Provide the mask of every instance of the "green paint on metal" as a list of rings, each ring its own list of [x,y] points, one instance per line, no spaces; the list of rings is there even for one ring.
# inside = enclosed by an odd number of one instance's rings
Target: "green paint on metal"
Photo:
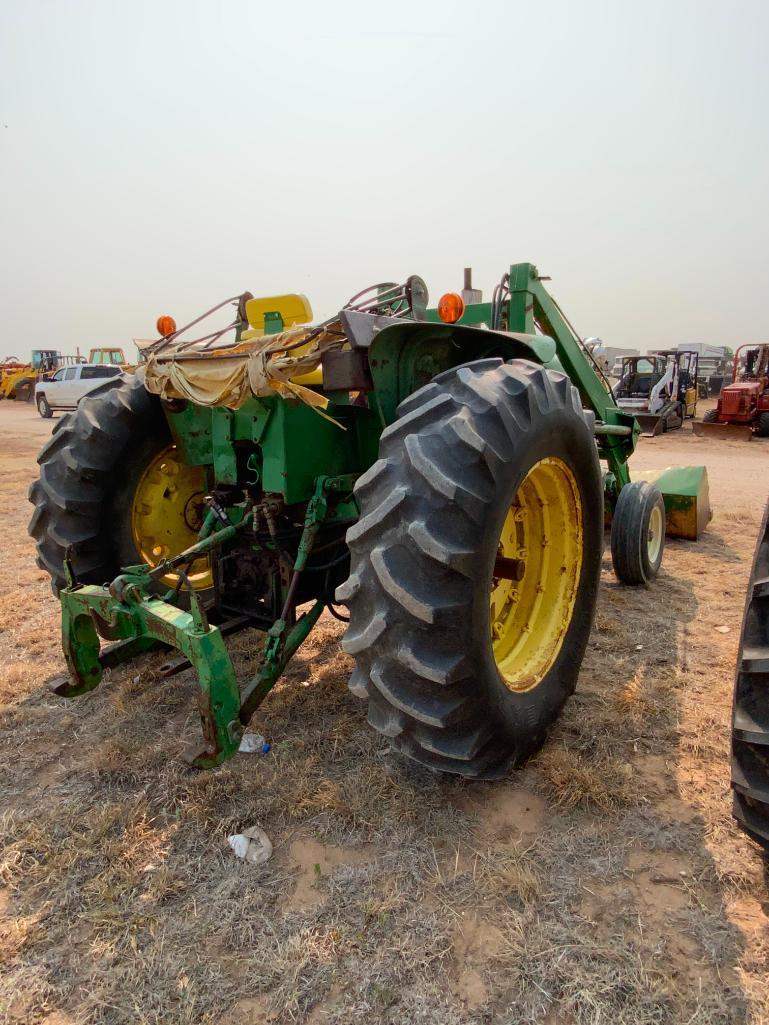
[[[181,459],[189,465],[198,466],[212,465],[213,461],[212,428],[211,429],[212,409],[196,406],[189,402],[165,404],[164,410],[172,435]]]
[[[396,420],[396,409],[400,402],[442,372],[460,364],[493,356],[505,359],[526,358],[542,363],[552,360],[556,349],[552,340],[540,336],[524,340],[514,338],[501,332],[482,330],[464,324],[448,325],[430,317],[432,311],[428,311],[428,322],[405,322],[384,328],[373,340],[369,350],[370,369],[375,388],[375,398],[385,426]],[[488,317],[490,313],[490,304],[483,304]]]
[[[263,664],[259,671],[244,689],[241,716],[242,723],[247,724],[255,710],[281,676],[289,660],[310,633],[325,607],[323,601],[317,601],[308,612],[303,615],[286,635],[286,623],[282,619],[277,621],[269,631]]]
[[[238,470],[236,454],[233,444],[234,440],[233,431],[233,412],[229,409],[222,407],[216,407],[211,410],[212,446],[214,477],[217,484],[234,485],[238,484]]]
[[[100,683],[102,674],[97,627],[113,639],[135,639],[144,650],[157,642],[178,649],[187,657],[198,675],[199,707],[205,747],[199,755],[201,767],[208,767],[224,760],[237,750],[238,743],[230,724],[239,721],[240,695],[233,667],[221,635],[215,627],[203,627],[196,616],[154,598],[145,597],[137,601],[119,601],[105,588],[88,585],[61,593],[63,647],[73,683],[58,692],[66,696],[73,696],[94,688]],[[126,660],[136,655],[135,646],[124,648]]]
[[[236,411],[219,407],[197,410],[201,415],[199,424],[192,413],[197,409],[189,402],[181,410],[168,410],[167,417],[182,458],[196,465],[212,465],[216,484],[236,485],[258,477],[265,492],[281,494],[289,505],[309,501],[317,476],[352,472],[361,473],[376,460],[381,427],[375,411],[350,405],[349,401],[330,403],[327,412],[330,420],[322,417],[305,403],[285,400],[276,395],[258,399],[252,398]]]
[[[264,313],[264,331],[266,335],[278,333],[284,329],[284,321],[280,312],[274,311],[269,311]]]
[[[207,768],[222,762],[236,751],[244,728],[257,706],[280,677],[291,657],[309,634],[326,605],[320,598],[294,625],[284,616],[294,611],[287,596],[284,613],[267,632],[261,669],[244,687],[242,700],[234,669],[220,632],[209,623],[197,593],[190,593],[190,611],[151,596],[147,589],[154,579],[176,565],[229,544],[253,519],[250,510],[236,523],[211,532],[181,554],[152,569],[144,565],[128,567],[107,588],[74,584],[61,593],[63,648],[72,680],[57,689],[62,696],[77,696],[95,688],[101,682],[103,667],[125,661],[158,644],[178,649],[189,660],[198,677],[199,705],[204,743],[189,759],[196,767]],[[293,569],[295,580],[306,566],[316,537],[333,504],[334,516],[348,517],[356,508],[352,495],[356,474],[346,474],[334,477],[321,476],[313,482],[313,494],[306,507],[304,525]],[[123,642],[101,653],[99,636]]]
[[[261,442],[263,463],[262,484],[265,491],[282,494],[289,505],[308,501],[313,493],[316,480],[319,476],[333,476],[346,473],[360,473],[367,469],[378,438],[378,431],[373,439],[361,438],[362,424],[374,425],[376,421],[371,412],[348,405],[329,404],[327,412],[334,422],[321,416],[309,406],[300,402],[291,403],[276,398],[274,410]]]
[[[555,341],[558,362],[580,392],[583,405],[593,411],[598,419],[607,425],[630,428],[628,436],[607,435],[599,438],[599,450],[620,488],[630,481],[627,462],[637,443],[639,428],[633,416],[619,409],[608,389],[598,375],[555,300],[549,295],[535,266],[527,263],[510,266],[510,300],[509,327],[511,331],[531,331],[535,324]]]
[[[712,517],[709,499],[709,490],[706,466],[690,466],[688,467],[669,467],[662,470],[651,470],[634,472],[634,478],[655,483],[662,493],[666,511],[666,533],[670,536],[694,540],[698,539]]]

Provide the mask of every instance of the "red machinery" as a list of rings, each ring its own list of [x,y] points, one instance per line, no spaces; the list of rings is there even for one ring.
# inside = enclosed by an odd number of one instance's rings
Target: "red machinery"
[[[743,345],[736,350],[733,363],[732,382],[724,385],[719,396],[717,408],[706,413],[702,422],[694,425],[695,433],[699,435],[716,435],[729,438],[744,436],[749,440],[754,433],[761,437],[769,437],[769,343],[755,345]]]

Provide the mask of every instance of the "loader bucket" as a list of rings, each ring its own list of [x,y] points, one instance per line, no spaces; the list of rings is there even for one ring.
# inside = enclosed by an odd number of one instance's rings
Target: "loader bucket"
[[[666,512],[666,536],[697,540],[712,517],[712,512],[710,507],[707,471],[705,466],[691,466],[689,467],[668,467],[661,471],[653,470],[633,472],[633,480],[646,480],[656,484],[662,493]]]
[[[642,413],[635,412],[634,415],[641,428],[641,435],[645,437],[653,437],[662,433],[664,423],[663,418],[656,414]]]
[[[698,436],[708,438],[718,438],[726,440],[741,440],[748,441],[752,440],[753,434],[752,427],[748,424],[736,424],[713,422],[693,421],[693,433]]]

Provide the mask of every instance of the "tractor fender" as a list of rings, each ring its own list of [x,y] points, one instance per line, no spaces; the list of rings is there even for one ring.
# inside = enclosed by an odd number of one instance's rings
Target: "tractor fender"
[[[440,373],[465,363],[491,357],[499,357],[506,361],[516,358],[527,359],[551,369],[561,369],[556,359],[556,343],[548,336],[498,331],[458,324],[405,321],[387,326],[373,336],[368,347],[368,361],[377,401],[384,423],[389,424],[395,420],[397,407],[402,400],[425,385]]]

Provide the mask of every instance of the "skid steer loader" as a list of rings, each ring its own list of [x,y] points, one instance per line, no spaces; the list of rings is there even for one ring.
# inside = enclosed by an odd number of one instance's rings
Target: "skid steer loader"
[[[623,358],[620,379],[615,391],[619,407],[633,413],[639,424],[643,435],[651,437],[682,426],[684,419],[695,417],[698,394],[698,352],[686,350],[659,350],[640,356]]]
[[[48,571],[61,602],[63,647],[70,675],[55,691],[70,698],[96,688],[104,671],[156,647],[174,650],[165,672],[195,668],[204,741],[187,755],[193,766],[212,767],[236,752],[245,727],[325,608],[348,625],[341,645],[355,660],[349,688],[368,703],[368,722],[405,755],[432,768],[479,778],[496,778],[537,749],[574,688],[593,621],[603,548],[604,514],[611,518],[611,554],[618,577],[629,584],[648,584],[660,570],[666,530],[695,539],[709,518],[705,468],[631,484],[627,465],[640,430],[632,413],[620,410],[533,264],[514,264],[486,303],[467,277],[465,294],[448,293],[431,309],[423,279],[375,286],[354,296],[334,317],[312,327],[308,300],[293,294],[257,300],[248,292],[209,310],[235,306],[233,322],[190,341],[167,315],[158,320],[159,336],[136,375],[107,383],[61,421],[39,456],[40,475],[30,492],[39,565]],[[266,631],[259,670],[249,680],[238,682],[223,637],[247,625]]]

